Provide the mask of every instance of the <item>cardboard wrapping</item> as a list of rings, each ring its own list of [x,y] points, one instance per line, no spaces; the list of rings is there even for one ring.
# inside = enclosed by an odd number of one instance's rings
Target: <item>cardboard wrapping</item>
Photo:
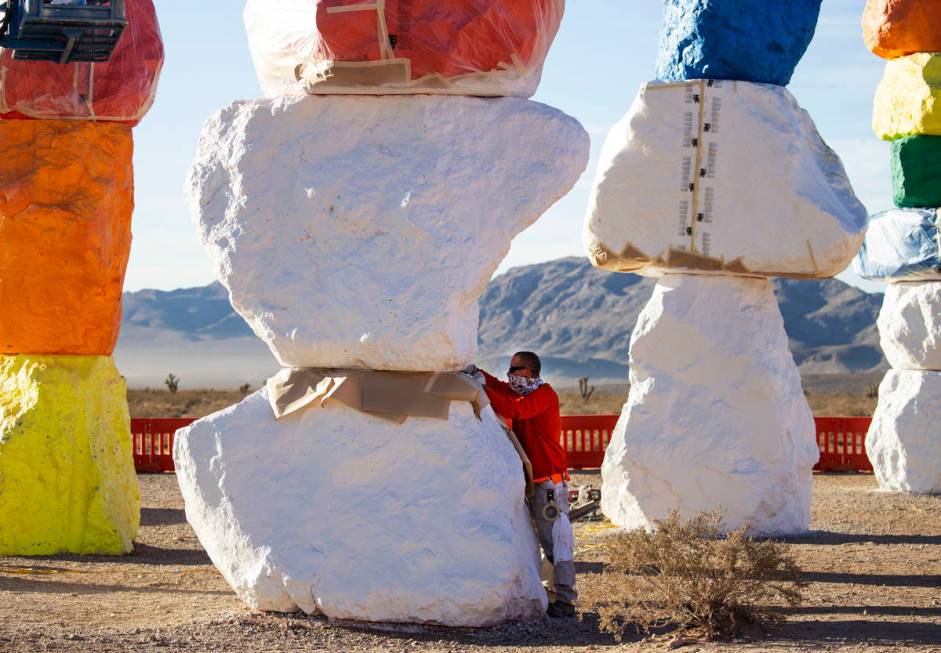
[[[851,262],[863,238],[868,221],[866,209],[856,197],[838,156],[823,142],[811,118],[784,87],[752,83],[700,80],[678,83],[651,82],[643,86],[627,117],[613,128],[604,147],[588,211],[584,241],[595,267],[656,277],[674,271],[710,274],[823,278],[838,274]]]
[[[448,420],[451,402],[460,401],[471,403],[477,416],[490,403],[482,387],[470,376],[459,373],[425,373],[364,370],[323,370],[286,368],[267,381],[266,386],[273,412],[279,420],[301,411],[337,401],[355,410],[397,423],[403,423],[410,417],[415,417]]]
[[[0,119],[71,119],[125,122],[135,124],[141,120],[153,104],[164,59],[164,50],[157,17],[152,0],[125,0],[128,23],[109,61],[98,63],[76,63],[61,65],[57,63],[15,60],[13,51],[0,49]]]
[[[544,60],[561,22],[565,0],[451,0],[445,3],[435,0],[248,0],[243,15],[258,76],[265,94],[271,97],[302,88],[313,94],[390,94],[417,93],[529,97],[536,91]]]

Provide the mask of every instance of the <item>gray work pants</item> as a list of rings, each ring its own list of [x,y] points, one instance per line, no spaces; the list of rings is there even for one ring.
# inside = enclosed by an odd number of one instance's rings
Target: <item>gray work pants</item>
[[[569,515],[568,488],[565,483],[555,484],[551,480],[535,485],[535,494],[527,500],[535,526],[537,535],[545,558],[551,566],[551,578],[544,578],[550,585],[547,589],[554,593],[557,600],[573,604],[577,600],[575,570],[572,551],[555,551],[553,532],[554,522],[546,519],[543,513],[548,501],[548,492],[554,490],[555,502],[561,512]],[[571,526],[567,525],[569,532],[567,540],[571,542]],[[563,561],[556,561],[556,555]]]

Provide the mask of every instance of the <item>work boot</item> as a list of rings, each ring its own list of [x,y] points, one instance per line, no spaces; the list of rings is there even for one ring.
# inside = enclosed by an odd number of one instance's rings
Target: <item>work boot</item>
[[[549,604],[547,612],[548,616],[554,618],[574,618],[576,615],[575,605],[567,602],[557,600],[557,601]]]

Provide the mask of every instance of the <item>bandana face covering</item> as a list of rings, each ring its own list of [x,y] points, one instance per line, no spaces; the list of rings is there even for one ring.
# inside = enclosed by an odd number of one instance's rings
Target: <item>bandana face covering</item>
[[[528,378],[519,376],[512,374],[508,374],[508,382],[512,389],[518,394],[522,396],[526,396],[537,389],[544,383],[542,379],[538,378]]]

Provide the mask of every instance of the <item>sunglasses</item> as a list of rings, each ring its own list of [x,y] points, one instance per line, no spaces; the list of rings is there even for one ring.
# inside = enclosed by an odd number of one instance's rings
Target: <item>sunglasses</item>
[[[511,366],[508,371],[511,375],[512,374],[519,371],[529,369],[527,366],[517,366],[515,367]]]

